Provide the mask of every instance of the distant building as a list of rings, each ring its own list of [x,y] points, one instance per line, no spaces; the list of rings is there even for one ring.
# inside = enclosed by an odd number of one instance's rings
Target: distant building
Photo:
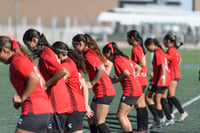
[[[193,0],[193,11],[200,11],[200,0]]]
[[[58,21],[58,25],[64,25],[65,21],[65,18],[69,17],[73,22],[73,23],[80,24],[95,24],[97,16],[103,11],[107,11],[115,7],[118,7],[118,0],[0,0],[0,12],[1,10],[0,17],[0,25],[8,25],[8,23],[10,23],[14,24],[17,16],[17,19],[19,24],[23,23],[27,23],[28,25],[32,25],[37,23],[41,23],[44,26],[51,26],[52,24],[52,18],[56,18],[53,20]],[[18,9],[16,13],[16,8]]]

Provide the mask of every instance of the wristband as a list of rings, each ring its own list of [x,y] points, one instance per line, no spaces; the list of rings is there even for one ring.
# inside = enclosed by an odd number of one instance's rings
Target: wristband
[[[165,75],[162,75],[162,79],[166,79]]]

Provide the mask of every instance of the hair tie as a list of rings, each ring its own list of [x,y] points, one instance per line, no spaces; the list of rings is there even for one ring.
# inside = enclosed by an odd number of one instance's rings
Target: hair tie
[[[12,46],[13,50],[16,50],[16,52],[21,52],[20,49],[19,45],[18,44],[14,39],[12,42]]]
[[[109,42],[108,47],[111,48],[111,53],[114,54],[112,43],[110,43]]]
[[[65,55],[69,54],[68,53],[68,51],[66,50],[61,49],[57,48],[53,48],[57,51],[60,52]]]

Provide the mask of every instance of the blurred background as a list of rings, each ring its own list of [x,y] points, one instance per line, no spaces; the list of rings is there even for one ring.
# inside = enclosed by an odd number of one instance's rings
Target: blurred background
[[[157,37],[161,42],[164,35],[169,32],[173,32],[177,34],[179,41],[183,41],[185,44],[182,48],[200,48],[200,0],[0,0],[0,34],[4,35],[8,35],[14,39],[21,41],[24,32],[29,28],[35,28],[46,35],[50,43],[59,40],[63,41],[71,45],[71,40],[74,35],[78,33],[89,33],[102,45],[110,41],[116,41],[119,45],[124,47],[127,46],[126,37],[127,30],[137,29],[144,39],[148,37]]]

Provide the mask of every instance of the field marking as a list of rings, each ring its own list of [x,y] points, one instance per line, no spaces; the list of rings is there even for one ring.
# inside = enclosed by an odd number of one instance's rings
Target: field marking
[[[186,107],[191,104],[195,102],[200,99],[200,93],[199,95],[195,97],[187,102],[183,104],[182,105],[183,108]],[[174,111],[173,109],[173,112],[174,114],[179,112],[178,111],[176,108]]]

